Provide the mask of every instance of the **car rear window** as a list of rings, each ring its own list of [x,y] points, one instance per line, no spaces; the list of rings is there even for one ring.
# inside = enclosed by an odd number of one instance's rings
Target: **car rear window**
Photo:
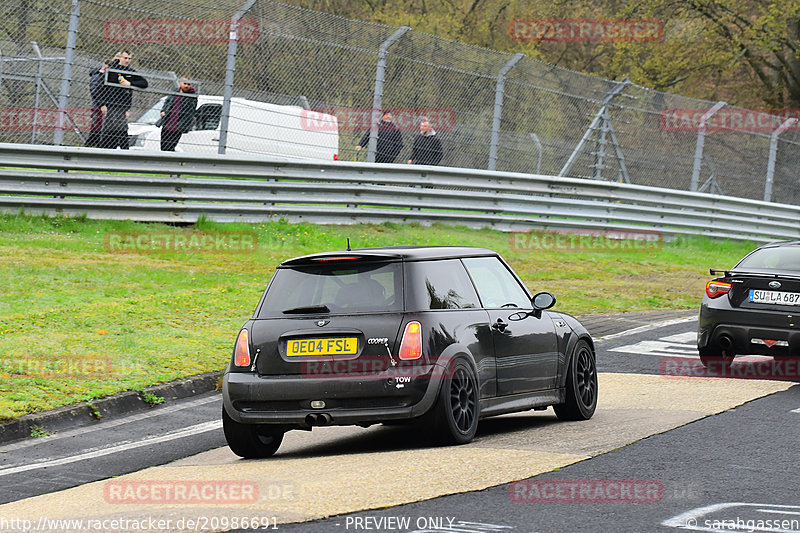
[[[329,263],[278,269],[269,288],[259,313],[259,318],[272,317],[286,317],[300,314],[397,312],[402,310],[403,303],[402,292],[402,266],[400,262],[384,263]]]
[[[734,269],[755,269],[759,270],[770,269],[796,271],[800,271],[800,246],[782,246],[780,247],[766,248],[754,251],[740,262]]]

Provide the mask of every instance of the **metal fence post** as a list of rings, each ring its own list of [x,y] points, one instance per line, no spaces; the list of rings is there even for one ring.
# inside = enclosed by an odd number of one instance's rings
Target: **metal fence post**
[[[370,131],[367,160],[369,162],[375,162],[375,158],[377,149],[378,125],[373,116],[381,111],[382,105],[382,100],[385,77],[385,71],[388,53],[388,49],[407,33],[412,28],[405,26],[399,28],[387,39],[382,43],[379,49],[372,109],[370,115]]]
[[[693,170],[690,187],[690,191],[696,192],[698,188],[700,171],[702,163],[707,120],[713,116],[717,111],[727,104],[723,101],[719,101],[715,105],[702,115],[698,129],[698,137],[697,139]]]
[[[764,201],[771,202],[773,182],[777,148],[777,144],[779,135],[798,122],[798,118],[788,118],[771,134],[770,141],[770,146],[768,163],[764,194]]]
[[[230,115],[231,100],[233,91],[236,56],[237,47],[239,36],[239,21],[245,16],[258,0],[248,0],[235,14],[231,20],[227,56],[223,101],[220,122],[220,132],[218,150],[218,154],[225,154],[226,148]]]
[[[66,115],[69,97],[69,89],[70,85],[76,45],[78,35],[81,0],[72,0],[65,55],[58,104],[58,125],[54,133],[53,145],[63,145],[64,131],[66,127]]]
[[[31,144],[36,144],[37,134],[37,118],[39,111],[41,89],[43,81],[42,79],[43,57],[37,42],[34,41],[30,43],[37,57],[37,69],[35,77],[34,106],[34,113],[30,140]]]
[[[488,170],[495,170],[499,140],[499,132],[501,124],[502,109],[503,105],[505,79],[508,73],[526,54],[521,53],[517,53],[505,64],[498,74],[495,95],[493,123],[491,137]]]
[[[541,170],[542,150],[542,145],[538,137],[535,133],[530,133],[530,136],[536,145],[538,150],[537,164],[536,169],[536,175],[540,174]]]

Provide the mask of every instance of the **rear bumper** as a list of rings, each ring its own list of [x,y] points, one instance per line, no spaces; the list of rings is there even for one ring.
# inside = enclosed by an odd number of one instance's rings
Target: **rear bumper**
[[[731,308],[726,300],[709,306],[704,302],[699,315],[698,348],[721,349],[724,336],[732,340],[732,352],[738,354],[746,354],[776,356],[800,356],[800,309],[797,316],[781,312]],[[754,339],[773,341],[783,341],[770,347],[757,341],[753,343]]]
[[[226,372],[223,377],[222,393],[224,406],[230,418],[241,423],[293,425],[306,428],[308,414],[327,414],[330,418],[330,425],[355,425],[416,418],[426,413],[435,404],[444,372],[439,365],[430,365],[423,371],[418,371],[411,376],[392,370],[372,375],[311,378],[299,375],[263,376],[252,373]],[[321,401],[326,404],[324,408],[311,408],[311,401]]]

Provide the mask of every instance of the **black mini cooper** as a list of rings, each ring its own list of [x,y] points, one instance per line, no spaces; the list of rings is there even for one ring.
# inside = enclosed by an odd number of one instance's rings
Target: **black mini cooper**
[[[441,442],[460,444],[472,441],[480,418],[506,413],[552,407],[560,420],[589,420],[596,409],[598,390],[593,338],[574,316],[547,310],[555,304],[555,296],[543,291],[532,297],[518,277],[496,252],[481,248],[441,246],[372,248],[322,253],[287,260],[279,266],[252,316],[241,329],[223,381],[223,425],[227,442],[234,453],[245,458],[268,457],[276,452],[286,431],[329,425],[368,425],[406,422],[425,425]]]

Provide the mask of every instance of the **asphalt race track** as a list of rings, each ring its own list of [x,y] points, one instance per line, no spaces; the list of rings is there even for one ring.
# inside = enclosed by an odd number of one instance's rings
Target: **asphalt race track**
[[[601,399],[592,421],[559,423],[551,410],[507,415],[482,421],[474,443],[457,447],[430,447],[425,437],[402,427],[326,428],[289,433],[277,455],[269,460],[240,460],[225,447],[218,415],[222,405],[218,393],[192,398],[138,414],[47,437],[0,446],[0,531],[223,531],[230,530],[341,531],[448,532],[647,531],[800,531],[800,472],[797,445],[800,440],[800,388],[786,378],[791,366],[767,367],[768,358],[747,358],[729,378],[705,377],[693,346],[696,320],[689,312],[652,324],[629,324],[603,331],[586,324],[596,336]]]

